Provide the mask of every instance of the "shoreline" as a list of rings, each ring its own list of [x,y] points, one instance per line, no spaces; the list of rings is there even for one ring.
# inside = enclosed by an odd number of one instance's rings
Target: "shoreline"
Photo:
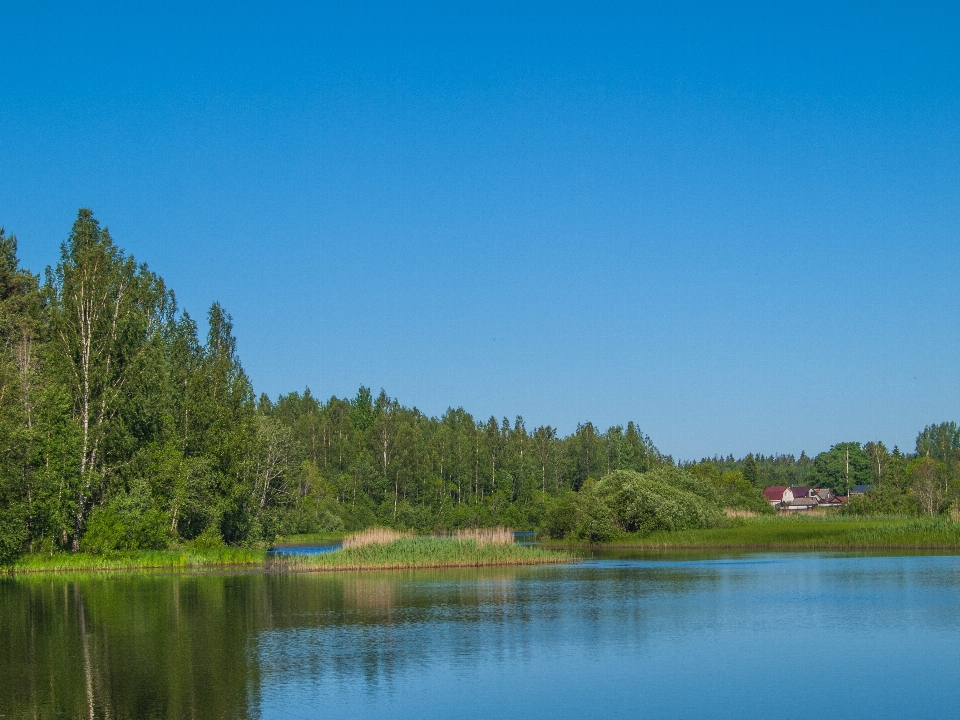
[[[542,545],[547,548],[647,550],[652,551],[719,550],[770,551],[956,551],[960,552],[960,523],[937,517],[843,516],[778,516],[737,519],[732,525],[726,527],[676,531],[663,531],[644,536],[622,536],[603,543],[562,540],[547,540]]]
[[[262,572],[275,573],[455,568],[577,563],[582,553],[609,550],[676,553],[713,551],[730,552],[867,552],[960,553],[960,524],[945,518],[912,518],[885,516],[788,516],[737,519],[727,527],[678,531],[663,531],[644,536],[622,536],[605,543],[546,539],[534,545],[477,545],[438,538],[410,538],[399,543],[316,555],[281,555],[262,549],[225,548],[136,551],[106,555],[73,554],[27,555],[12,566],[0,567],[0,577],[31,577],[77,573],[105,574]],[[305,537],[282,539],[286,547],[296,547]],[[325,541],[338,539],[332,535],[321,538]]]

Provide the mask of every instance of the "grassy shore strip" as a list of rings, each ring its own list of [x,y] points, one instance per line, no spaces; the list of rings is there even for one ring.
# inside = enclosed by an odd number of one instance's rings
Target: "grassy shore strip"
[[[459,540],[455,538],[427,537],[405,537],[385,544],[373,544],[338,550],[320,555],[283,557],[272,561],[281,569],[297,571],[338,571],[403,569],[511,565],[553,564],[574,562],[578,559],[569,552],[512,544],[479,544],[474,540]]]
[[[59,553],[51,555],[26,555],[11,566],[0,568],[4,572],[16,574],[60,572],[93,571],[173,570],[212,569],[220,567],[251,566],[260,566],[264,564],[266,552],[262,550],[225,547],[227,548],[136,551],[98,555],[83,553]]]
[[[880,517],[864,518],[839,516],[815,517],[768,517],[738,519],[732,526],[721,528],[656,533],[643,537],[627,537],[604,543],[602,547],[660,550],[744,549],[749,550],[960,550],[960,524],[939,518],[902,518]],[[579,545],[553,542],[548,544],[557,547]]]

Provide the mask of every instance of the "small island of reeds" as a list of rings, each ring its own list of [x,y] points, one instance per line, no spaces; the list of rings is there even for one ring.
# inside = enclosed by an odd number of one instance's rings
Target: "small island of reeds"
[[[301,571],[340,571],[493,566],[500,565],[525,565],[566,563],[574,561],[575,557],[570,553],[514,543],[514,531],[504,528],[464,530],[446,536],[415,536],[383,528],[372,528],[344,538],[343,547],[331,552],[315,555],[280,556],[273,563],[278,570]]]

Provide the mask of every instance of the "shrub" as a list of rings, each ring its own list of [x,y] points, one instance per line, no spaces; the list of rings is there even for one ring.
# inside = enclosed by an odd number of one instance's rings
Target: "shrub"
[[[568,537],[577,527],[579,514],[578,509],[570,494],[564,494],[553,500],[547,508],[543,522],[542,529],[551,539],[562,539]]]
[[[201,533],[187,544],[189,547],[200,550],[207,550],[225,547],[225,544],[216,524],[211,524]]]
[[[120,550],[153,549],[163,549],[169,546],[170,538],[169,517],[154,506],[149,489],[144,482],[132,487],[130,491],[120,493],[92,512],[85,533],[81,540],[81,547],[83,551],[97,554]]]
[[[723,523],[724,519],[715,492],[709,484],[677,468],[659,468],[644,475],[629,471],[618,471],[605,477],[588,491],[600,501],[620,531],[644,535],[654,532],[715,527]],[[594,510],[592,520],[600,519],[600,514]]]
[[[841,514],[857,516],[874,515],[891,515],[916,516],[921,514],[921,508],[915,497],[894,488],[887,488],[882,486],[873,490],[867,495],[855,495],[850,497],[848,501],[840,510]]]

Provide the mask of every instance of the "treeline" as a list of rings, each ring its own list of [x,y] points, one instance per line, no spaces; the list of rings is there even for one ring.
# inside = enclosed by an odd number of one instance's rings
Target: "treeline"
[[[917,457],[887,452],[881,443],[839,445],[815,458],[717,458],[676,468],[632,422],[602,431],[587,421],[565,438],[549,425],[528,429],[521,417],[478,419],[458,407],[436,419],[362,386],[354,398],[315,399],[309,390],[272,400],[256,394],[238,359],[230,315],[216,302],[208,311],[206,338],[160,278],[119,248],[89,210],[80,211],[55,264],[41,278],[18,266],[16,238],[0,230],[0,564],[26,552],[91,551],[265,543],[282,534],[352,530],[375,524],[426,530],[492,525],[551,528],[554,535],[598,538],[653,522],[627,518],[616,502],[644,502],[667,513],[661,517],[685,517],[696,526],[723,507],[765,509],[759,489],[768,484],[816,484],[839,488],[866,481],[891,490],[888,505],[906,511],[943,511],[953,500],[960,437],[955,426],[936,426],[921,433]],[[637,474],[648,474],[649,483],[638,491]],[[935,485],[926,497],[923,488],[928,476]]]
[[[643,472],[669,461],[633,423],[601,432],[588,422],[567,438],[548,425],[528,430],[521,418],[477,420],[460,408],[434,419],[363,387],[352,400],[333,397],[323,403],[307,392],[282,396],[275,402],[256,396],[237,356],[230,316],[216,303],[209,309],[207,338],[200,339],[196,322],[178,307],[173,292],[146,266],[123,252],[89,210],[80,211],[56,263],[41,279],[18,266],[16,238],[0,231],[0,554],[6,561],[22,552],[104,551],[188,544],[200,547],[268,541],[279,534],[354,529],[377,523],[425,529],[502,523],[525,528],[540,522],[548,498],[579,489],[586,480],[620,468]]]
[[[802,452],[799,458],[791,455],[764,456],[750,454],[741,459],[717,457],[683,465],[689,471],[705,476],[723,476],[742,479],[758,488],[776,485],[826,487],[846,496],[855,486],[870,486],[866,495],[853,497],[844,512],[862,514],[937,515],[957,507],[960,500],[960,429],[954,421],[928,425],[918,434],[914,453],[904,453],[896,446],[890,451],[882,441],[839,443],[812,459]]]

